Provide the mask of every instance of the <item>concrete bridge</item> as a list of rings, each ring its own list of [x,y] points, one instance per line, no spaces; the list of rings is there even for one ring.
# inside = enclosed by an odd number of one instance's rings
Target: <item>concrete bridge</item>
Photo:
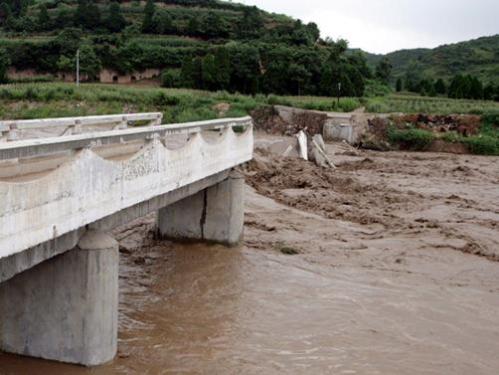
[[[243,230],[243,179],[233,168],[253,158],[252,118],[225,119],[184,124],[161,125],[161,114],[144,114],[0,122],[0,267],[0,349],[11,353],[89,366],[102,364],[114,358],[117,349],[118,283],[118,244],[109,233],[113,228],[157,210],[157,232],[160,237],[177,240],[200,240],[234,245],[240,241]],[[143,126],[128,127],[133,121]]]

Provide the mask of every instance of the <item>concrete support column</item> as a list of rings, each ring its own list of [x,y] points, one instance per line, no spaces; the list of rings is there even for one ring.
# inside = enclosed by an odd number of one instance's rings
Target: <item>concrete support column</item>
[[[244,220],[244,178],[240,173],[232,171],[229,178],[194,195],[175,203],[160,210],[158,216],[158,232],[160,237],[173,240],[198,240],[225,244],[231,246],[237,245],[242,239]]]
[[[102,364],[113,359],[117,351],[118,291],[118,277],[119,259],[118,244],[113,238],[101,232],[90,230],[84,234],[75,248],[18,275],[0,285],[0,349],[7,352],[40,358],[89,366]]]

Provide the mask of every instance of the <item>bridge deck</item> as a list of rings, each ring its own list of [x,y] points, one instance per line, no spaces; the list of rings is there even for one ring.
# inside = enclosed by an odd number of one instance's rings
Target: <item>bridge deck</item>
[[[143,127],[0,143],[0,258],[10,256],[77,230],[82,227],[152,199],[232,168],[251,159],[253,150],[252,120],[248,117],[237,119],[225,119],[182,124]],[[183,134],[188,140],[184,145],[171,147],[166,140],[169,136]],[[246,128],[242,133],[234,133],[233,126]],[[206,133],[211,130],[219,131]]]

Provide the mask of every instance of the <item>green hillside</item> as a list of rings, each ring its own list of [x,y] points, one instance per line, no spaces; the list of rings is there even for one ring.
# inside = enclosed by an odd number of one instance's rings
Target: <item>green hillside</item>
[[[455,76],[459,74],[464,75],[471,75],[479,79],[486,84],[488,83],[499,84],[499,35],[496,35],[459,43],[441,46],[434,49],[420,49],[402,50],[384,55],[365,54],[370,65],[374,66],[385,56],[389,59],[393,67],[393,80],[406,77],[407,73],[419,75],[421,79],[435,79],[442,78],[448,82]]]
[[[343,41],[336,42],[321,39],[318,27],[313,23],[307,24],[283,15],[267,13],[257,8],[226,1],[204,0],[125,1],[120,3],[107,1],[83,0],[0,0],[0,49],[5,51],[3,60],[18,71],[35,71],[36,75],[71,75],[74,71],[76,50],[80,50],[80,65],[83,78],[97,81],[102,69],[109,69],[120,74],[131,74],[148,69],[160,69],[164,86],[249,93],[270,93],[286,95],[313,95],[336,96],[341,85],[341,96],[363,96],[365,82],[372,77],[363,56],[346,54],[347,44]]]

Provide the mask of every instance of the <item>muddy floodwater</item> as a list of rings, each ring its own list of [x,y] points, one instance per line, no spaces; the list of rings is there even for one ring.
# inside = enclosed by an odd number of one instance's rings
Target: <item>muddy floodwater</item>
[[[288,166],[294,173],[310,173],[306,183],[288,181],[263,160],[249,169],[247,192],[246,236],[244,246],[234,249],[198,244],[181,245],[155,241],[150,234],[154,220],[152,216],[121,230],[117,237],[121,243],[119,353],[113,364],[89,369],[0,354],[0,374],[237,374],[499,374],[499,266],[497,254],[499,247],[499,159],[438,154],[370,153],[353,156],[335,154],[339,167],[329,185],[317,182],[316,177],[328,181],[328,177],[303,165]]]

